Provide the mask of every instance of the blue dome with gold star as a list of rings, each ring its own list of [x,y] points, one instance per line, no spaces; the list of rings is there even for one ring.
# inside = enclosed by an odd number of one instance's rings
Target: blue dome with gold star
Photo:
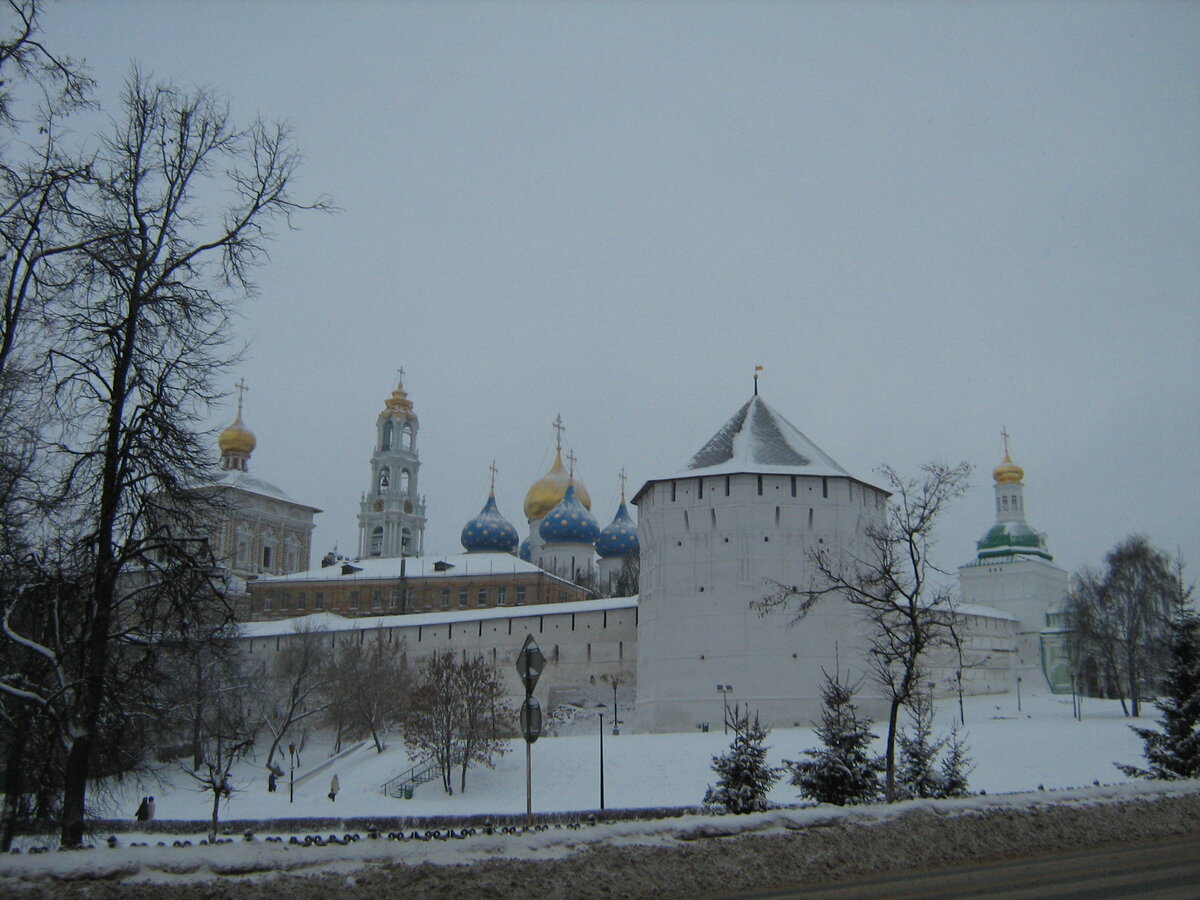
[[[478,551],[516,553],[518,547],[519,537],[515,527],[499,513],[493,492],[491,493],[482,511],[464,526],[460,539],[463,546],[469,553]]]
[[[532,562],[532,550],[530,544],[530,539],[527,537],[521,541],[518,551],[518,555],[521,560],[528,562]]]
[[[639,545],[637,525],[632,521],[625,503],[623,499],[612,522],[600,531],[596,544],[597,554],[602,558],[622,557],[637,552]]]
[[[539,533],[545,543],[549,544],[562,543],[574,543],[593,544],[597,539],[600,529],[594,517],[581,502],[576,492],[575,485],[572,481],[568,486],[562,499],[544,518],[539,527]]]

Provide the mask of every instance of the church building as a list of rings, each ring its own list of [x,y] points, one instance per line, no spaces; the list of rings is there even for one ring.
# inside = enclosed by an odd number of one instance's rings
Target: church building
[[[219,513],[210,536],[210,545],[217,561],[242,582],[265,575],[281,575],[308,569],[314,518],[321,510],[295,500],[275,485],[251,474],[249,470],[250,458],[257,445],[256,437],[243,421],[243,401],[244,383],[240,383],[236,420],[220,433],[218,440],[221,474],[214,482],[199,489],[217,500]]]
[[[1029,525],[1025,517],[1024,470],[1011,459],[1008,446],[1009,436],[1004,430],[1004,459],[993,471],[995,502],[995,522],[978,542],[976,558],[958,568],[962,601],[995,608],[1012,617],[1016,623],[1016,641],[1010,677],[1022,679],[1025,684],[1041,683],[1056,691],[1070,691],[1070,674],[1062,639],[1062,626],[1050,619],[1065,601],[1069,588],[1069,574],[1054,563],[1045,534],[1038,532]]]

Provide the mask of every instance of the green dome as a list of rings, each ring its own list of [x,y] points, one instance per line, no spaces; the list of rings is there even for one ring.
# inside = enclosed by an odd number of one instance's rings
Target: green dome
[[[1036,556],[1050,561],[1053,557],[1045,551],[1040,536],[1023,521],[1007,521],[994,524],[981,540],[977,542],[978,559],[987,560],[1017,556]]]

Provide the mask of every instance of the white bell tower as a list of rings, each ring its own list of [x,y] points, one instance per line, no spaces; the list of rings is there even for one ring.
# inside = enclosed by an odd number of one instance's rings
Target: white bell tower
[[[371,485],[362,497],[358,519],[360,528],[359,553],[360,558],[418,556],[423,552],[423,531],[426,520],[424,498],[418,492],[418,473],[420,464],[417,446],[419,423],[403,384],[404,369],[398,371],[398,383],[377,419],[374,451],[371,460]]]

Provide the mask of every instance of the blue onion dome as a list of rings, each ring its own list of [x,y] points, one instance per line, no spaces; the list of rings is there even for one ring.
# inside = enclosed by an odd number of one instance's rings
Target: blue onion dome
[[[516,553],[519,538],[515,527],[501,515],[492,492],[480,513],[466,524],[461,533],[461,543],[467,551],[482,551]]]
[[[639,551],[639,545],[637,525],[631,519],[623,497],[618,510],[610,524],[601,530],[596,543],[597,554],[602,558],[622,557]]]
[[[543,519],[539,527],[539,533],[545,543],[575,543],[594,544],[599,534],[599,527],[594,517],[584,506],[577,495],[573,480],[568,486],[562,499]]]
[[[529,537],[524,538],[519,545],[518,555],[521,560],[528,562],[532,562],[532,552]]]

